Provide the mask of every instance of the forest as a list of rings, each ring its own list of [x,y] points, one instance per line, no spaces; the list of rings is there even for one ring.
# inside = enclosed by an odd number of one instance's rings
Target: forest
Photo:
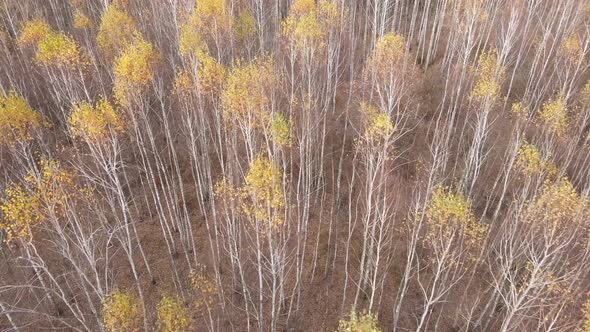
[[[425,331],[462,332],[555,331],[590,332],[590,0],[0,0],[0,331],[161,331],[344,332]]]

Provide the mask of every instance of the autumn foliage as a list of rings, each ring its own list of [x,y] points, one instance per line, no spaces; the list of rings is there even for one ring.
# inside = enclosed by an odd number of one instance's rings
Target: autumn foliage
[[[7,0],[0,3],[0,331],[328,331],[351,332],[410,331],[590,331],[590,3],[586,0],[92,0]]]

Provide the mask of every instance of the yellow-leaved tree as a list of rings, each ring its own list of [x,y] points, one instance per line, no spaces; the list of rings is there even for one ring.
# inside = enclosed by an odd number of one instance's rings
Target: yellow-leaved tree
[[[141,311],[139,303],[135,297],[128,293],[115,290],[107,295],[102,301],[102,319],[105,330],[109,332],[138,331],[140,330],[141,322]]]
[[[26,143],[32,140],[34,131],[38,130],[44,125],[43,120],[40,114],[29,107],[23,97],[19,96],[15,90],[10,90],[6,96],[0,96],[0,145],[13,147],[18,143]]]
[[[515,164],[516,169],[520,171],[525,175],[529,176],[538,174],[542,172],[546,169],[546,164],[542,157],[540,152],[537,147],[531,144],[524,142],[520,147],[517,153]]]
[[[0,200],[0,209],[2,216],[0,223],[0,228],[6,232],[5,242],[11,242],[15,240],[30,241],[32,237],[31,228],[47,218],[54,219],[64,215],[68,200],[81,191],[74,182],[74,174],[68,170],[64,170],[57,161],[43,157],[39,162],[38,171],[32,169],[25,178],[24,184],[11,183],[5,190],[4,198]]]
[[[209,33],[216,33],[227,31],[231,28],[232,20],[231,14],[225,0],[199,0],[194,12]]]
[[[134,21],[125,10],[125,6],[114,3],[107,7],[101,18],[99,29],[97,36],[97,43],[100,50],[109,57],[114,57],[129,45],[139,34]]]
[[[340,320],[337,332],[381,332],[382,330],[379,326],[377,316],[368,312],[358,313],[352,309],[347,319]]]
[[[280,209],[284,208],[284,202],[285,198],[282,185],[282,175],[280,169],[271,161],[265,157],[259,155],[253,162],[245,178],[246,183],[243,189],[243,198],[242,207],[246,215],[250,217],[253,221],[264,223],[261,228],[269,231],[277,228],[283,225],[284,221],[281,217]]]
[[[35,193],[43,206],[43,213],[53,218],[63,216],[66,211],[68,200],[75,197],[83,190],[76,185],[75,180],[76,175],[73,171],[65,169],[61,166],[60,162],[56,160],[43,157],[39,162],[38,168],[40,173],[31,172],[25,179],[31,186],[35,188]]]
[[[583,58],[585,52],[582,44],[583,42],[577,34],[572,34],[565,37],[562,42],[559,49],[559,54],[564,57],[565,61],[571,64],[575,64]]]
[[[244,10],[238,16],[234,24],[234,34],[237,41],[244,41],[248,40],[252,36],[253,36],[256,31],[256,23],[250,11]]]
[[[227,71],[223,65],[218,62],[203,49],[199,49],[194,53],[197,61],[197,79],[199,90],[203,95],[218,95],[222,89],[227,77]]]
[[[51,32],[38,43],[37,50],[35,57],[35,61],[39,64],[49,67],[54,67],[56,66],[71,69],[83,68],[88,62],[85,55],[82,50],[72,37],[69,36],[62,33]]]
[[[529,116],[530,110],[527,106],[520,102],[519,102],[512,104],[510,111],[510,112],[517,120],[521,122],[525,122],[528,118]]]
[[[497,50],[493,49],[480,54],[475,71],[475,83],[471,95],[472,98],[478,101],[488,101],[493,102],[499,97],[501,84],[505,76],[505,68],[499,63],[498,59]]]
[[[93,23],[91,19],[83,12],[79,9],[76,9],[74,13],[73,24],[75,29],[82,30],[88,29],[92,27]]]
[[[201,23],[199,19],[194,15],[190,15],[186,22],[185,22],[180,26],[179,39],[179,49],[180,55],[184,57],[189,58],[199,49],[204,47],[205,45],[200,28]]]
[[[563,94],[559,94],[555,99],[552,99],[545,103],[538,114],[537,122],[546,130],[550,133],[558,137],[560,137],[564,135],[566,131],[568,123],[568,108]]]
[[[575,229],[575,225],[585,221],[588,210],[588,203],[586,199],[580,197],[569,180],[564,177],[556,181],[548,180],[544,183],[540,194],[529,206],[526,221],[530,223],[544,232],[549,232],[554,234],[558,234],[563,231],[568,231],[568,228]]]
[[[254,228],[256,232],[263,234],[270,235],[275,231],[280,231],[285,222],[284,217],[285,209],[285,195],[282,180],[282,173],[279,167],[263,155],[258,155],[251,165],[245,177],[245,183],[240,186],[235,186],[229,182],[224,178],[217,182],[215,186],[215,194],[223,202],[229,206],[236,204],[244,215]]]
[[[590,294],[588,294],[588,300],[584,303],[582,311],[583,315],[583,323],[582,332],[590,332]]]
[[[95,105],[85,102],[74,105],[68,118],[68,123],[72,136],[76,138],[80,138],[90,143],[99,143],[103,142],[113,135],[122,132],[124,128],[124,122],[120,114],[110,102],[105,99],[100,99]]]
[[[406,49],[406,39],[401,35],[393,33],[387,33],[376,42],[375,47],[367,62],[368,67],[380,83],[387,83],[392,79],[392,75],[398,75],[403,66],[403,62]]]
[[[282,23],[282,33],[291,47],[307,55],[312,50],[322,51],[326,43],[326,37],[331,30],[338,26],[340,10],[335,2],[325,0],[321,0],[317,3],[313,0],[295,0],[291,6],[289,15]]]
[[[58,67],[73,70],[79,69],[84,67],[88,64],[87,56],[73,38],[61,32],[55,31],[45,22],[39,19],[35,19],[25,23],[21,29],[19,36],[19,43],[20,47],[25,47],[32,46],[36,49],[35,58],[35,62],[40,65],[47,67]]]
[[[31,236],[31,226],[37,225],[41,221],[40,208],[40,203],[37,197],[22,185],[13,183],[6,188],[4,194],[5,197],[0,201],[0,210],[2,213],[2,219],[0,219],[0,229],[5,232],[4,242],[9,243],[15,240],[30,240]]]
[[[40,19],[33,19],[25,22],[21,29],[19,34],[18,43],[20,47],[35,46],[51,32],[52,30],[48,23]]]
[[[408,56],[407,40],[403,35],[391,32],[385,34],[375,42],[374,48],[367,58],[364,79],[366,79],[367,89],[374,89],[374,93],[380,97],[375,101],[380,110],[386,112],[391,118],[394,124],[398,126],[397,130],[403,130],[402,126],[399,126],[411,112],[401,112],[401,100],[414,90],[412,88],[415,83],[415,70],[407,61]]]
[[[217,294],[217,287],[214,282],[206,275],[205,270],[203,266],[198,266],[197,270],[191,272],[190,277],[190,282],[193,290],[196,294],[196,301],[195,306],[198,311],[203,306],[209,309],[213,303],[215,295]]]
[[[427,223],[429,229],[427,235],[427,241],[438,242],[438,238],[447,241],[457,237],[463,237],[469,245],[475,245],[479,244],[483,237],[486,227],[478,222],[476,218],[473,214],[469,203],[464,196],[460,193],[439,185],[434,188],[431,199],[426,211]]]
[[[211,56],[205,48],[200,47],[191,52],[191,62],[195,65],[193,70],[182,70],[178,72],[176,76],[174,89],[177,94],[182,97],[186,97],[190,95],[194,92],[200,93],[201,95],[214,97],[219,95],[227,78],[227,71],[225,67]]]
[[[160,331],[165,332],[179,332],[186,331],[190,323],[190,317],[188,311],[182,305],[178,299],[174,299],[167,295],[163,295],[161,300],[158,305],[157,310],[157,325]]]
[[[126,46],[119,57],[115,60],[114,73],[115,77],[114,94],[115,98],[119,104],[126,107],[130,106],[133,97],[140,94],[150,82],[153,78],[154,70],[159,58],[159,54],[152,44],[137,36],[133,42]]]
[[[233,23],[232,17],[226,5],[226,0],[200,0],[196,2],[196,8],[181,25],[179,35],[179,49],[181,56],[190,57],[199,49],[206,47],[205,40],[210,38],[217,39],[231,31]]]
[[[380,110],[374,106],[362,103],[361,106],[361,111],[365,118],[365,127],[363,137],[369,144],[374,143],[379,143],[385,141],[391,137],[394,132],[394,126],[388,114]]]
[[[276,145],[287,147],[291,146],[292,142],[291,125],[289,121],[286,117],[279,113],[274,113],[270,125],[270,132],[272,140]]]
[[[240,61],[233,67],[227,79],[222,95],[222,107],[224,115],[227,120],[236,119],[243,125],[250,128],[257,128],[267,124],[270,118],[270,107],[271,105],[270,94],[278,79],[275,75],[273,61],[270,57],[268,58],[258,58],[248,63],[244,63]]]

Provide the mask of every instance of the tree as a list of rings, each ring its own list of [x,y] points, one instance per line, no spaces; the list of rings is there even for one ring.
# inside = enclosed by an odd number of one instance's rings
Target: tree
[[[474,258],[487,230],[474,216],[469,203],[463,195],[454,190],[437,185],[433,190],[425,214],[427,228],[424,241],[431,251],[431,257],[426,263],[432,271],[424,280],[418,279],[424,299],[424,305],[418,325],[417,330],[427,329],[429,318],[432,312],[432,306],[443,301],[450,291],[466,273],[468,264]]]
[[[20,239],[26,241],[30,240],[31,234],[31,226],[37,225],[42,220],[39,211],[41,203],[38,198],[26,192],[22,186],[17,184],[13,184],[6,188],[4,193],[5,197],[1,202],[0,209],[3,215],[2,221],[0,227],[5,233],[4,242],[8,243]]]
[[[505,77],[505,70],[497,50],[493,49],[482,53],[477,60],[477,65],[475,69],[475,82],[470,96],[475,105],[475,126],[474,134],[465,163],[464,182],[463,187],[469,198],[472,196],[474,187],[480,173],[484,157],[486,153],[486,134],[489,129],[490,118],[492,109],[498,100],[502,83]]]
[[[282,174],[273,162],[259,155],[252,163],[248,172],[245,177],[245,184],[242,189],[242,200],[241,205],[246,218],[253,224],[254,238],[254,246],[258,276],[258,310],[259,330],[262,331],[265,327],[264,313],[265,281],[269,273],[271,278],[270,306],[271,312],[271,330],[276,331],[278,323],[279,315],[284,305],[284,298],[285,272],[287,268],[287,254],[284,246],[287,240],[284,232],[287,228],[284,211],[285,205],[285,195],[282,183]]]
[[[115,81],[115,85],[113,91],[115,98],[120,105],[126,107],[130,107],[134,98],[144,90],[153,78],[154,72],[154,68],[158,60],[158,55],[152,44],[140,38],[137,38],[130,43],[126,45],[121,54],[115,61],[114,69]]]
[[[224,53],[231,52],[231,48],[223,42],[232,43],[232,32],[233,20],[231,13],[230,6],[226,6],[226,0],[205,0],[196,2],[196,8],[188,16],[181,26],[179,34],[179,50],[181,55],[190,58],[194,52],[207,46],[213,51],[217,58],[221,58]]]
[[[101,99],[94,106],[88,103],[81,103],[74,106],[68,118],[68,122],[73,137],[77,138],[81,138],[89,142],[94,142],[98,143],[103,142],[109,138],[111,134],[117,134],[124,130],[124,123],[120,115],[108,101]]]
[[[167,295],[163,295],[158,305],[157,311],[158,312],[157,324],[161,332],[175,332],[186,331],[186,330],[190,324],[190,318],[188,313],[178,300],[173,299]]]
[[[0,98],[0,145],[12,147],[19,143],[27,143],[32,140],[35,132],[44,126],[44,122],[40,114],[29,107],[23,97],[19,96],[15,90],[10,90],[6,96]]]
[[[128,45],[132,43],[139,34],[134,21],[126,11],[124,6],[119,5],[115,2],[107,7],[102,15],[97,36],[97,42],[99,49],[111,58],[116,56],[125,49]]]
[[[581,237],[585,237],[583,229],[587,229],[582,216],[587,209],[587,202],[577,194],[571,183],[565,177],[557,180],[547,180],[543,185],[540,192],[529,202],[514,207],[519,210],[508,216],[514,220],[505,222],[508,230],[502,232],[497,245],[502,245],[502,255],[498,257],[499,269],[494,272],[495,290],[500,293],[507,309],[501,327],[502,332],[510,330],[515,326],[531,323],[526,317],[538,316],[554,325],[559,326],[559,312],[568,301],[569,287],[578,274],[578,266],[569,264],[569,260],[583,261],[587,259],[586,254],[578,251]],[[544,303],[551,304],[551,308],[555,308],[556,312],[542,310],[538,306]]]
[[[221,105],[224,119],[231,135],[236,135],[235,130],[240,130],[247,152],[248,161],[252,162],[255,158],[259,145],[262,129],[268,127],[272,117],[273,97],[273,87],[277,84],[279,79],[275,73],[273,58],[266,57],[256,59],[248,63],[238,61],[229,73],[221,95]],[[236,137],[231,137],[233,142],[237,143]],[[238,156],[231,156],[232,159],[237,160]]]
[[[390,195],[383,184],[388,182],[390,178],[388,167],[394,159],[393,144],[395,140],[396,130],[388,114],[371,105],[361,104],[361,112],[364,119],[363,131],[358,141],[359,166],[355,165],[354,171],[359,173],[359,178],[365,178],[362,198],[357,206],[362,213],[361,217],[362,247],[359,276],[354,303],[355,308],[360,296],[363,291],[369,299],[368,309],[372,310],[374,303],[377,302],[382,288],[384,278],[383,271],[389,259],[387,254],[391,238],[391,232],[395,225]],[[355,230],[352,226],[349,230],[349,240]],[[351,244],[347,242],[347,257],[350,250]],[[352,220],[352,215],[349,223],[356,224],[357,220]]]
[[[586,332],[590,330],[590,302],[586,301],[588,302],[585,302],[583,309],[584,318],[582,331]]]
[[[550,100],[544,104],[541,110],[538,114],[538,121],[539,125],[549,133],[553,134],[558,137],[560,137],[565,134],[565,131],[567,127],[568,115],[568,110],[563,96],[558,94],[557,98]]]
[[[85,60],[83,54],[74,40],[70,37],[61,33],[50,33],[37,44],[37,48],[38,48],[35,59],[37,63],[46,66],[61,66],[67,68],[73,69],[85,66]]]
[[[102,313],[103,317],[104,326],[107,331],[139,331],[140,329],[141,314],[139,305],[134,297],[127,293],[116,290],[114,290],[107,295],[102,301],[103,309]]]
[[[345,320],[340,320],[338,330],[338,332],[378,332],[382,331],[378,324],[377,318],[374,314],[364,312],[359,314],[353,310],[349,313],[349,318]]]
[[[201,265],[196,268],[198,269],[190,273],[190,281],[192,288],[195,293],[195,309],[200,312],[204,307],[207,311],[209,322],[209,328],[214,330],[214,322],[212,314],[213,308],[218,291],[218,287],[215,283],[215,281],[210,279],[205,272],[205,267]]]
[[[516,157],[516,161],[514,166],[526,176],[532,176],[538,174],[542,172],[546,169],[547,165],[543,159],[540,152],[534,145],[524,142],[519,149]]]
[[[5,197],[2,201],[0,206],[3,216],[0,226],[7,234],[5,241],[22,240],[26,242],[31,242],[31,228],[44,220],[53,216],[60,216],[65,214],[66,202],[70,196],[75,194],[74,174],[62,169],[59,163],[54,160],[44,158],[39,161],[38,169],[30,170],[25,178],[25,186],[14,183],[6,188]]]
[[[26,22],[21,29],[18,40],[19,46],[23,47],[32,46],[30,45],[36,46],[39,42],[45,38],[50,34],[52,30],[50,26],[44,21],[40,19],[35,19]]]
[[[74,28],[80,30],[84,30],[88,29],[92,27],[94,23],[92,21],[86,14],[79,9],[76,9],[74,13]]]
[[[516,0],[98,0],[11,0],[0,4],[0,326],[13,329],[86,331],[137,330],[349,330],[574,331],[584,326],[590,274],[590,106],[590,60],[590,7],[587,0],[540,1]]]
[[[19,44],[21,47],[34,46],[36,50],[35,59],[36,63],[43,66],[51,67],[55,66],[70,69],[76,69],[86,66],[86,61],[85,56],[73,38],[63,33],[53,31],[49,25],[43,21],[37,20],[29,21],[22,27],[19,38]]]

